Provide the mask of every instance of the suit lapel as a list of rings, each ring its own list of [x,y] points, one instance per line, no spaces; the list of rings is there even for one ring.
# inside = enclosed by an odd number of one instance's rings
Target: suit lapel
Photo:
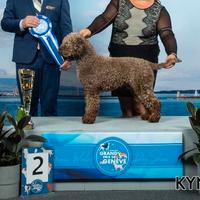
[[[43,0],[43,2],[41,11],[42,15],[45,11],[45,10],[48,0]]]
[[[33,0],[26,0],[27,4],[28,4],[30,9],[32,13],[32,15],[36,15],[36,12],[34,7]]]
[[[31,11],[33,15],[36,15],[36,12],[34,7],[33,0],[26,0],[27,4],[28,4]],[[41,13],[44,13],[48,0],[43,0],[42,8],[41,9]]]

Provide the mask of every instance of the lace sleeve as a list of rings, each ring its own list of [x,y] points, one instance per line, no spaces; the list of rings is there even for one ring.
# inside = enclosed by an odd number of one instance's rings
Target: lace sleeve
[[[161,11],[159,20],[157,26],[157,30],[163,44],[165,48],[166,53],[169,55],[171,53],[177,53],[177,44],[176,39],[172,30],[172,28],[170,16],[168,12],[164,6]]]
[[[100,32],[110,25],[113,21],[117,14],[118,10],[118,8],[119,0],[111,0],[104,12],[95,18],[93,22],[88,26],[88,29],[92,32],[92,36],[93,35],[97,33]]]

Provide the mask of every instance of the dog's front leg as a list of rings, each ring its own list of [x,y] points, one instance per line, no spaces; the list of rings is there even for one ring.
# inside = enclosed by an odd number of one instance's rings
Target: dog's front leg
[[[82,119],[82,122],[87,124],[91,124],[94,123],[99,109],[99,101],[100,101],[99,97],[99,93],[95,92],[87,91],[85,91],[85,113]]]

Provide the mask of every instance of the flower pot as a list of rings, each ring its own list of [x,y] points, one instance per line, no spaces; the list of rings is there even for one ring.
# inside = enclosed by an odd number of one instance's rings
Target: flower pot
[[[20,165],[16,165],[12,166],[0,167],[0,199],[4,199],[13,198],[19,196],[19,191],[20,173]]]

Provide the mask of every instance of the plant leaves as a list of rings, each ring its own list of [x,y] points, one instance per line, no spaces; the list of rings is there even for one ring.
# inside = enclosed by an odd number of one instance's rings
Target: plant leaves
[[[13,144],[19,144],[20,143],[22,139],[21,135],[17,134],[11,134],[7,139]]]
[[[15,165],[20,163],[19,158],[19,156],[14,154],[9,154],[11,155],[5,155],[4,157],[0,158],[0,166],[8,166]]]
[[[200,126],[195,126],[193,127],[196,133],[200,136]]]
[[[197,109],[196,114],[196,120],[199,124],[200,122],[200,109]]]
[[[189,119],[192,127],[192,125],[199,125],[197,121],[192,117],[189,117]]]
[[[25,136],[24,130],[22,129],[18,129],[17,134],[21,135],[22,138],[26,137]]]
[[[25,139],[29,141],[38,142],[46,142],[47,141],[46,138],[43,137],[38,135],[31,135],[25,138]]]
[[[188,110],[191,114],[194,119],[196,119],[196,108],[191,102],[187,102],[187,108]]]
[[[184,159],[185,155],[186,155],[190,152],[195,151],[193,150],[197,150],[197,148],[192,148],[194,149],[191,149],[185,152],[180,155],[179,154],[178,160],[183,159]]]
[[[196,153],[194,154],[193,155],[193,159],[196,164],[199,164],[200,162],[200,153]]]
[[[13,116],[8,113],[7,114],[7,118],[11,125],[13,125],[16,130],[17,130],[17,125],[15,120]]]
[[[192,128],[195,132],[199,140],[200,140],[200,125],[196,125],[196,121],[191,117],[189,117],[189,120]]]
[[[26,116],[25,106],[24,105],[20,105],[17,110],[17,114],[16,119],[18,123],[24,116]]]
[[[8,113],[9,112],[5,111],[1,113],[0,116],[0,141],[12,128],[8,130],[5,130],[4,125],[4,121],[8,114]]]
[[[197,135],[199,142],[200,140],[200,126],[194,126],[192,127],[196,134],[196,137]]]
[[[6,144],[6,148],[9,153],[7,154],[10,155],[12,153],[14,153],[17,146],[17,144],[11,142],[11,141],[7,139],[5,140]]]
[[[2,133],[1,137],[0,135],[0,140],[8,133],[14,128],[11,128]]]
[[[0,143],[0,154],[2,154],[2,151],[3,153],[6,148],[6,145],[4,140],[1,140]]]
[[[27,124],[28,126],[29,121],[31,120],[31,116],[29,115],[28,115],[24,117],[18,122],[18,127],[20,130],[24,129]]]
[[[194,142],[194,143],[200,152],[200,143],[198,143]]]
[[[7,114],[7,111],[5,111],[1,113],[0,116],[0,124],[2,124]]]
[[[4,123],[1,123],[0,126],[0,135],[1,135],[3,131]]]

